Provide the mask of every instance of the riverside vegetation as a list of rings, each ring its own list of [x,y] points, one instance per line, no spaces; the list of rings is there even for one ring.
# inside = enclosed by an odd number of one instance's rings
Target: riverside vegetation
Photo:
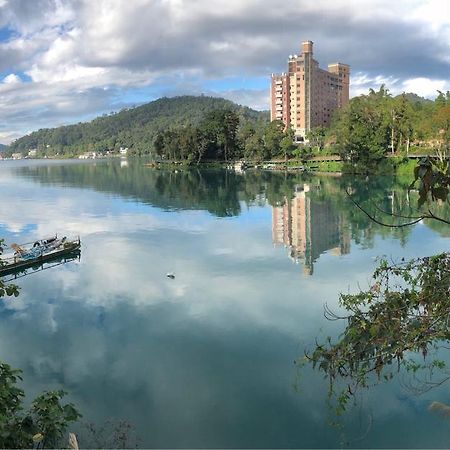
[[[341,156],[345,171],[356,172],[365,172],[373,170],[387,154],[404,155],[410,153],[437,153],[450,144],[450,92],[438,94],[434,101],[424,99],[413,94],[404,94],[394,97],[382,86],[378,91],[370,90],[368,94],[352,98],[346,107],[336,112],[330,128],[317,127],[309,132],[307,145],[293,145],[293,130],[286,130],[280,121],[270,122],[268,113],[255,111],[223,99],[203,96],[198,97],[188,96],[160,99],[141,106],[102,116],[90,122],[36,131],[11,143],[9,152],[26,152],[31,149],[36,149],[39,156],[50,156],[70,157],[89,150],[101,153],[118,151],[120,147],[128,147],[131,155],[146,155],[172,161],[180,161],[189,165],[198,164],[205,161],[225,161],[243,158],[254,161],[259,161],[279,158],[287,160],[292,158],[306,160],[313,155],[336,154]]]

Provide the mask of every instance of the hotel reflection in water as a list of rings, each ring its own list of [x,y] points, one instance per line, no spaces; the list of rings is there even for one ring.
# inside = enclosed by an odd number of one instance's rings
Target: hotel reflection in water
[[[303,272],[307,275],[312,275],[314,262],[318,259],[321,254],[328,251],[334,255],[341,255],[350,253],[350,232],[343,213],[337,211],[331,202],[324,199],[314,199],[314,191],[321,188],[305,184],[296,186],[293,198],[289,200],[286,196],[283,204],[272,208],[272,236],[274,245],[283,245],[288,249],[290,257],[295,261],[303,263]]]

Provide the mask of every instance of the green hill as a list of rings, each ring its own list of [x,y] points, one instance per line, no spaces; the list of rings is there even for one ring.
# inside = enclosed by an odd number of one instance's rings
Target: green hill
[[[404,93],[396,96],[396,98],[403,96],[410,102],[414,105],[417,104],[432,104],[433,102],[432,100],[422,97],[414,93],[408,92],[410,93]]]
[[[200,123],[209,112],[216,110],[232,110],[240,117],[240,127],[248,123],[267,122],[269,118],[267,112],[259,112],[224,99],[204,96],[181,96],[172,98],[162,98],[140,106],[96,118],[90,122],[48,129],[41,129],[18,139],[11,144],[11,150],[19,152],[35,148],[43,154],[74,154],[89,151],[117,150],[121,147],[127,147],[137,152],[147,151],[152,149],[155,137],[158,133],[173,129],[178,129]]]

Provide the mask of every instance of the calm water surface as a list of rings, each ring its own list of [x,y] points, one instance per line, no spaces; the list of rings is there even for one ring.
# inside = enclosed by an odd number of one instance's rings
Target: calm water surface
[[[336,307],[339,292],[353,291],[367,283],[379,255],[394,257],[424,255],[450,248],[444,230],[423,223],[405,231],[377,227],[352,206],[343,190],[350,185],[361,202],[369,195],[387,211],[405,204],[404,187],[389,179],[365,180],[250,172],[237,174],[215,171],[166,172],[145,168],[141,161],[116,161],[106,162],[54,162],[40,161],[0,162],[0,234],[8,243],[25,242],[56,233],[82,237],[81,259],[19,278],[21,293],[17,299],[5,299],[0,307],[0,359],[24,370],[24,388],[32,396],[45,389],[64,388],[84,415],[83,419],[102,427],[107,420],[131,422],[140,447],[276,448],[336,447],[341,445],[342,433],[328,425],[329,413],[326,404],[327,381],[309,369],[299,374],[293,361],[316,340],[338,333],[340,325],[323,319],[323,304]],[[449,447],[450,441],[448,422],[426,411],[432,400],[450,403],[449,384],[416,398],[395,381],[367,392],[345,419],[345,439],[350,447]],[[80,446],[89,445],[88,437],[80,427]],[[175,273],[175,279],[166,278],[167,272]]]

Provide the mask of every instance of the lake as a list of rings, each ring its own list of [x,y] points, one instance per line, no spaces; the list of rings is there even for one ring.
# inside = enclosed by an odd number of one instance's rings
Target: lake
[[[35,271],[15,280],[21,291],[18,298],[4,299],[0,307],[0,358],[25,372],[23,386],[30,398],[45,389],[64,389],[83,415],[82,423],[92,422],[99,435],[113,435],[113,428],[130,426],[127,446],[170,448],[338,448],[343,442],[350,447],[450,447],[449,422],[426,410],[433,399],[450,405],[449,383],[420,396],[411,395],[400,378],[365,392],[344,419],[343,432],[329,425],[330,412],[326,404],[328,381],[309,368],[299,372],[294,361],[328,335],[335,336],[344,325],[324,319],[324,305],[337,309],[339,292],[354,292],[367,285],[379,255],[395,259],[436,253],[449,248],[450,227],[424,223],[405,229],[390,229],[376,225],[353,206],[344,190],[350,189],[367,209],[375,204],[387,211],[401,211],[408,200],[403,182],[389,178],[373,179],[248,171],[244,174],[215,170],[166,171],[146,168],[140,159],[106,161],[0,161],[0,235],[8,244],[26,242],[56,234],[82,238],[81,259]],[[95,445],[95,439],[84,424],[75,426],[81,447]]]

